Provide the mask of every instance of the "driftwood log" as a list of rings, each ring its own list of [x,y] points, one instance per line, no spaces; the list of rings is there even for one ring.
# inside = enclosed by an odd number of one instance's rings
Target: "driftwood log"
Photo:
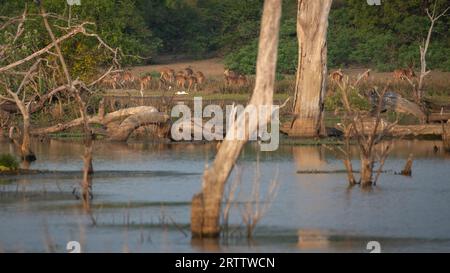
[[[444,123],[450,120],[450,113],[448,112],[443,113],[437,112],[433,112],[435,113],[430,113],[428,116],[428,122],[444,122]]]
[[[98,124],[103,126],[103,129],[99,129],[95,130],[95,133],[105,135],[114,141],[126,141],[134,130],[142,126],[154,124],[166,124],[170,119],[168,115],[159,112],[156,108],[149,106],[142,106],[138,107],[135,107],[123,109],[103,115],[101,114],[94,116],[87,117],[90,124]],[[65,123],[61,123],[53,126],[42,128],[35,128],[31,130],[31,135],[37,136],[60,132],[65,130],[83,125],[83,118],[79,118]]]
[[[389,132],[385,132],[386,136],[397,137],[406,137],[404,136],[412,137],[435,136],[441,136],[443,133],[442,126],[435,124],[410,125],[400,125],[396,124]],[[364,128],[360,130],[363,132],[368,133],[372,131],[374,127],[375,118],[367,118],[362,121]],[[382,119],[378,128],[379,133],[392,125],[392,124]],[[338,125],[335,129],[341,129]]]

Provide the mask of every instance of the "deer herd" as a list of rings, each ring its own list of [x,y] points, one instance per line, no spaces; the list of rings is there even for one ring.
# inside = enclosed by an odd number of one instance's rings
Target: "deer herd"
[[[136,76],[129,70],[121,72],[112,73],[105,77],[102,81],[103,86],[114,89],[122,89],[139,88],[142,94],[143,90],[147,90],[156,87],[161,90],[168,90],[175,88],[182,90],[187,89],[188,92],[192,91],[196,92],[204,86],[206,78],[203,72],[199,71],[195,71],[189,66],[177,72],[173,69],[166,67],[159,70],[159,77],[156,84],[152,84],[154,77],[149,73],[140,76]],[[226,68],[223,74],[225,87],[243,87],[247,86],[249,82],[247,76]],[[411,65],[407,68],[401,68],[393,71],[392,75],[395,80],[412,80],[416,75]],[[336,83],[342,83],[344,76],[342,69],[338,69],[329,74],[329,79]],[[359,75],[359,80],[366,81],[370,78],[370,70]]]
[[[407,67],[409,68],[402,68],[394,70],[392,73],[393,78],[398,81],[401,80],[411,80],[416,77],[416,75],[414,71],[412,66]],[[337,70],[330,73],[329,77],[332,81],[336,83],[340,83],[342,82],[344,77],[344,73],[343,73],[341,68]],[[370,69],[365,72],[359,75],[359,80],[367,81],[370,77]]]
[[[114,89],[122,89],[139,88],[142,94],[142,90],[147,90],[153,87],[164,90],[168,90],[175,88],[182,90],[187,89],[188,92],[192,91],[196,92],[203,87],[206,81],[206,78],[204,73],[200,71],[194,71],[192,67],[189,66],[177,72],[173,69],[166,67],[159,70],[159,78],[155,80],[156,84],[152,84],[154,78],[149,72],[139,77],[134,75],[130,70],[108,74],[102,81],[103,86]],[[246,76],[238,73],[227,68],[224,72],[224,84],[228,87],[242,87],[248,85],[248,80]]]

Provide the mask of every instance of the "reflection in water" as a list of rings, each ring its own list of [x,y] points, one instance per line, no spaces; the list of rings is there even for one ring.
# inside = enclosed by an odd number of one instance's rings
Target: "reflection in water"
[[[192,238],[191,241],[191,246],[192,246],[194,250],[198,251],[213,252],[219,252],[221,249],[219,241],[219,239],[209,238]]]
[[[450,204],[449,157],[440,150],[436,153],[433,146],[442,144],[435,141],[395,141],[391,155],[386,162],[385,170],[401,171],[410,152],[415,159],[412,177],[397,176],[390,172],[381,175],[378,185],[367,192],[358,187],[348,188],[345,173],[297,174],[297,170],[343,170],[342,162],[329,150],[319,146],[297,146],[281,145],[279,151],[268,153],[260,152],[261,177],[267,184],[278,169],[280,186],[275,200],[255,230],[254,240],[251,244],[242,236],[237,235],[226,242],[211,240],[191,240],[189,234],[190,208],[191,197],[201,188],[201,177],[205,164],[211,161],[215,153],[215,144],[157,144],[142,142],[119,143],[96,141],[94,145],[94,168],[93,185],[94,197],[89,215],[85,214],[80,203],[72,194],[73,187],[79,185],[83,163],[81,156],[84,150],[82,142],[51,140],[43,142],[33,141],[32,147],[39,159],[31,164],[30,169],[55,170],[62,172],[19,176],[0,177],[0,247],[6,251],[45,251],[44,243],[45,223],[57,251],[65,252],[66,242],[73,240],[80,241],[84,250],[90,251],[222,251],[365,251],[367,241],[376,240],[380,242],[384,251],[450,251],[450,216],[448,208]],[[243,168],[242,181],[244,187],[251,187],[258,147],[252,143],[244,148],[238,164]],[[230,226],[243,225],[239,209],[235,208],[230,214]],[[0,153],[11,152],[15,149],[9,142],[0,140]],[[161,220],[162,210],[166,217],[163,226]]]
[[[312,250],[327,249],[329,246],[329,234],[328,234],[322,230],[313,229],[306,230],[308,229],[300,229],[298,232],[298,242],[297,246],[302,249],[308,250]]]
[[[293,146],[292,149],[292,153],[296,164],[297,170],[317,170],[324,169],[322,168],[328,164],[325,160],[323,148],[315,146]]]

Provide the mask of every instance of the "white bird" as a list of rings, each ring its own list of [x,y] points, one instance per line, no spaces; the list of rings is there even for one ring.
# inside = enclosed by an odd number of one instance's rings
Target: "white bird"
[[[174,94],[179,95],[185,95],[190,94],[184,91],[178,91]]]

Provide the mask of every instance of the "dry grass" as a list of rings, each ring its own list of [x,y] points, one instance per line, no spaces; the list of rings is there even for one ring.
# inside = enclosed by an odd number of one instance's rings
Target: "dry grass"
[[[190,65],[194,71],[202,71],[207,78],[212,78],[223,77],[224,68],[224,64],[222,63],[222,59],[216,58],[211,59],[200,60],[190,61],[184,61],[175,63],[140,66],[132,68],[132,72],[136,74],[140,74],[152,72],[157,72],[161,69],[166,67],[174,69],[176,71],[182,70]]]
[[[432,71],[426,79],[425,82],[426,92],[425,96],[431,96],[435,97],[444,96],[450,96],[450,72]],[[366,85],[376,85],[381,86],[385,85],[390,81],[393,90],[407,97],[412,94],[411,85],[405,80],[394,80],[392,72],[377,72],[371,71],[369,79],[366,84],[362,83],[362,89]],[[350,77],[350,79],[356,79],[359,74],[367,70],[368,69],[343,69],[342,72]],[[330,72],[334,71],[336,69],[331,69]]]
[[[190,60],[177,61],[154,65],[141,66],[130,68],[135,75],[141,75],[147,73],[157,74],[161,68],[168,67],[178,71],[190,66],[195,71],[202,71],[206,77],[206,82],[199,88],[198,92],[191,91],[190,94],[200,95],[215,94],[215,96],[225,96],[231,93],[235,95],[250,95],[253,88],[254,80],[254,76],[249,75],[249,85],[244,87],[226,88],[224,84],[223,76],[224,66],[222,58],[211,58],[209,59],[188,61]],[[426,97],[432,101],[439,104],[450,104],[450,72],[432,71],[425,81]],[[380,86],[384,86],[390,81],[391,90],[399,93],[406,98],[411,98],[412,94],[411,87],[407,81],[398,80],[394,80],[392,72],[379,72],[371,71],[369,80],[361,83],[360,88],[364,89],[375,85]],[[283,80],[277,81],[275,93],[293,95],[295,87],[295,77],[291,75],[286,75]],[[362,73],[368,69],[362,68],[348,68],[341,71],[350,77],[350,80],[355,79]],[[157,95],[163,91],[158,89],[157,79],[153,79],[150,89],[145,92],[148,95]],[[330,92],[333,92],[336,86],[330,81],[329,86]],[[116,94],[120,94],[122,90],[117,90]],[[174,88],[172,93],[180,90]],[[330,69],[330,73],[337,69]]]

